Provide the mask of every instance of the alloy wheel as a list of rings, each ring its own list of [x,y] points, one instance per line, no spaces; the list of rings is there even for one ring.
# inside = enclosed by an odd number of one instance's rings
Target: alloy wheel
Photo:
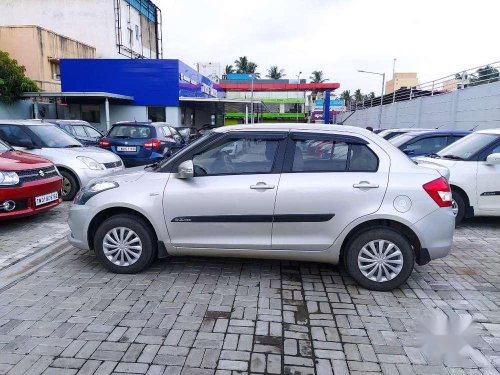
[[[392,242],[387,240],[380,239],[371,241],[364,245],[358,255],[358,265],[359,269],[364,276],[370,280],[378,282],[385,282],[394,279],[401,271],[403,267],[403,255],[399,248]]]
[[[455,199],[453,199],[452,202],[452,211],[454,216],[456,217],[458,215],[459,209],[458,205]]]
[[[103,242],[103,253],[109,261],[118,266],[129,266],[135,263],[140,257],[142,253],[142,243],[138,235],[131,229],[124,227],[117,227],[108,231],[104,237]]]

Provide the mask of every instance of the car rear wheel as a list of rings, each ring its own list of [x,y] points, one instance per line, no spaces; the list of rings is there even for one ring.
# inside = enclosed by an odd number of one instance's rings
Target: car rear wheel
[[[463,220],[465,216],[466,206],[465,200],[461,194],[455,191],[452,191],[452,210],[455,216],[455,221],[456,225],[460,224]]]
[[[72,201],[79,189],[79,185],[77,179],[69,172],[62,170],[60,172],[63,178],[63,182],[62,195],[64,201]]]
[[[413,250],[409,241],[405,237],[391,229],[381,228],[367,230],[356,237],[348,244],[346,256],[346,266],[351,276],[362,286],[370,290],[383,291],[387,291],[398,287],[407,281],[414,267],[415,257]]]
[[[97,229],[94,239],[94,247],[97,257],[105,267],[114,272],[119,273],[135,273],[139,272],[148,266],[152,261],[156,252],[156,238],[153,232],[147,223],[139,217],[131,215],[121,214],[110,217],[104,221]]]

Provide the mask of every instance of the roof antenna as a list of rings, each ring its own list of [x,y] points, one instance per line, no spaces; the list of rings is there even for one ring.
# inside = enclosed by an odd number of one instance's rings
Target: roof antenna
[[[474,131],[479,125],[478,123],[477,125],[470,129],[470,131]]]

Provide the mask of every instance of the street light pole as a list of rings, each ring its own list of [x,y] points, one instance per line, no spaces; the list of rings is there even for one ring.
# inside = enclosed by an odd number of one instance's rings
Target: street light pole
[[[252,76],[251,83],[251,124],[254,124],[254,102],[253,104],[254,96],[254,73],[252,73],[251,78]]]
[[[379,130],[381,128],[382,118],[382,111],[383,101],[385,82],[385,73],[372,72],[370,71],[358,70],[358,72],[362,73],[373,74],[382,76],[382,83],[381,96],[381,100],[379,109],[378,120],[378,126]]]
[[[393,104],[395,101],[396,91],[395,76],[395,72],[396,58],[394,58],[393,63],[393,71],[392,75],[393,87]]]
[[[300,76],[302,72],[300,71],[298,75],[297,76],[297,101],[296,118],[296,122],[298,123],[299,104],[298,100],[299,94],[299,92]]]

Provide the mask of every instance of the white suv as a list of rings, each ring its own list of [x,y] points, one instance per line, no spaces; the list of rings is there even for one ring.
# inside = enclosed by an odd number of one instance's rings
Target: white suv
[[[464,217],[483,216],[500,216],[500,129],[489,129],[475,132],[446,147],[431,158],[420,159],[447,167],[450,171],[450,183],[453,195],[453,206],[456,217],[456,222],[460,223]]]
[[[353,278],[361,285],[376,290],[388,290],[403,284],[411,274],[415,261],[420,265],[447,255],[452,245],[454,217],[451,207],[451,193],[446,179],[436,169],[419,166],[387,141],[363,129],[344,126],[302,124],[269,124],[226,127],[215,129],[165,161],[143,170],[93,181],[79,192],[70,211],[71,244],[83,249],[93,249],[104,266],[115,272],[130,273],[142,270],[158,257],[181,255],[252,257],[324,262],[335,264],[342,260]]]

